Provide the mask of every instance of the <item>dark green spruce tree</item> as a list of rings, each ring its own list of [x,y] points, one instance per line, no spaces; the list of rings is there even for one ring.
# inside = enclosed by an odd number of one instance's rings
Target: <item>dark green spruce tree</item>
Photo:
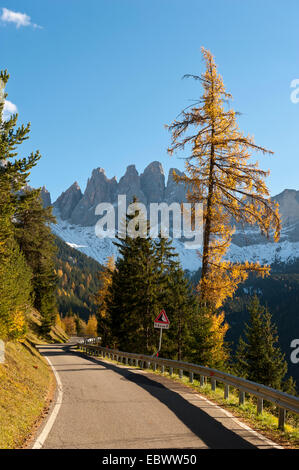
[[[197,305],[196,298],[181,266],[171,240],[160,236],[155,242],[155,255],[157,260],[158,280],[157,290],[160,309],[163,307],[172,325],[163,336],[162,350],[160,355],[179,360],[187,360],[190,353],[190,347],[192,340],[193,328],[196,315],[196,309]]]
[[[52,207],[43,207],[40,190],[34,190],[24,189],[20,195],[20,203],[14,217],[15,231],[16,239],[25,258],[33,273],[34,307],[41,313],[42,319],[42,323],[41,327],[42,333],[47,334],[54,322],[57,311],[56,304],[56,297],[57,277],[55,273],[55,256],[57,249],[54,240],[54,236],[51,231],[49,224],[56,221],[52,214]]]
[[[145,239],[141,236],[132,237],[127,234],[125,238],[120,238],[115,243],[119,250],[120,255],[116,263],[116,268],[113,273],[112,277],[112,281],[107,302],[107,308],[111,323],[112,340],[117,343],[118,347],[123,350],[132,351],[149,354],[153,353],[156,348],[156,334],[153,327],[153,321],[158,308],[157,297],[157,292],[158,276],[156,263],[155,250],[152,240],[147,235],[148,229],[146,228]],[[126,223],[127,229],[130,223],[134,223],[135,216],[127,216]],[[144,221],[145,226],[147,227],[147,221]],[[138,229],[138,223],[136,223],[136,229]]]
[[[241,336],[236,353],[236,372],[240,375],[252,381],[280,390],[285,390],[292,393],[293,381],[288,380],[284,383],[284,378],[287,372],[287,363],[284,356],[281,351],[278,342],[278,338],[276,326],[272,322],[271,315],[267,309],[261,305],[257,296],[254,296],[248,308],[250,316],[249,323],[245,325],[244,340]]]
[[[18,158],[17,147],[29,138],[30,125],[17,127],[17,113],[6,119],[4,117],[4,105],[7,94],[2,92],[1,87],[0,106],[0,299],[0,336],[4,338],[14,338],[22,335],[27,311],[31,304],[31,282],[32,273],[26,262],[24,257],[15,240],[15,234],[13,222],[19,203],[19,192],[26,184],[31,170],[37,163],[40,158],[39,152],[32,153],[28,157]],[[0,71],[0,87],[6,86],[9,79],[8,71]]]

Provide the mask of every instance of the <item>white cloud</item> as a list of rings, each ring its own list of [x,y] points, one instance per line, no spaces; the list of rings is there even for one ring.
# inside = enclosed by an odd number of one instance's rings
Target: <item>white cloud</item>
[[[11,116],[12,115],[17,113],[18,111],[17,106],[13,103],[8,100],[5,100],[3,114],[3,118],[5,121],[9,119]]]
[[[11,23],[15,24],[18,29],[22,26],[26,27],[27,26],[31,26],[35,28],[40,28],[42,27],[38,25],[31,22],[31,17],[24,13],[16,12],[12,11],[6,8],[2,8],[2,12],[1,21],[4,23]]]

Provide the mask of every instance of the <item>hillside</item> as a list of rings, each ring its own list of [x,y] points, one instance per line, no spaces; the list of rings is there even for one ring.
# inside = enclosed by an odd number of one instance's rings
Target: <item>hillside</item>
[[[82,319],[87,320],[90,314],[95,313],[95,305],[93,300],[93,296],[96,292],[98,288],[99,282],[96,274],[101,270],[101,266],[98,262],[75,249],[71,247],[66,243],[62,241],[59,237],[55,237],[55,242],[58,248],[56,259],[56,273],[58,277],[57,300],[59,313],[64,315],[70,311],[79,315]]]
[[[48,408],[55,390],[55,380],[47,362],[37,351],[34,346],[35,343],[58,342],[64,342],[67,338],[63,331],[56,327],[52,327],[49,338],[40,337],[38,331],[41,321],[40,313],[32,309],[28,319],[28,331],[25,339],[19,342],[5,342],[5,363],[0,365],[0,449],[8,449],[24,447]]]

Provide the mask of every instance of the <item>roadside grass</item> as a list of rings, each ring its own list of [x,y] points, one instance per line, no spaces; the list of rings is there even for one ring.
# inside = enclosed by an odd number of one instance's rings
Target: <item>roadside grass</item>
[[[228,400],[224,398],[224,388],[221,384],[217,384],[215,392],[211,390],[211,384],[206,382],[204,386],[201,386],[199,381],[195,379],[192,385],[189,381],[189,378],[185,375],[181,380],[177,374],[173,374],[170,378],[176,381],[182,382],[187,386],[194,389],[200,394],[229,411],[235,416],[252,428],[270,439],[284,447],[295,448],[299,448],[299,427],[297,418],[293,415],[287,413],[287,420],[284,431],[278,429],[278,416],[275,407],[271,404],[264,404],[264,408],[262,414],[257,414],[257,406],[255,398],[246,394],[245,404],[239,406],[239,395],[237,390],[231,387]],[[160,375],[168,376],[170,374],[152,371]]]
[[[31,344],[26,340],[23,342],[7,342],[5,346],[5,363],[0,365],[0,449],[13,449],[22,447],[43,414],[48,398],[49,400],[50,390],[54,388],[54,379],[48,365]]]
[[[239,406],[239,398],[238,391],[230,386],[229,399],[224,399],[224,388],[222,384],[217,384],[215,392],[211,390],[211,384],[207,381],[202,387],[198,379],[194,378],[193,383],[189,383],[189,377],[184,374],[182,380],[178,374],[174,373],[170,376],[168,372],[163,373],[159,370],[147,369],[142,369],[151,373],[169,378],[170,380],[177,381],[195,390],[201,395],[230,412],[234,416],[239,419],[250,427],[271,440],[285,448],[290,448],[295,449],[299,448],[299,421],[297,416],[287,412],[286,422],[284,431],[278,429],[278,418],[275,407],[271,404],[264,404],[263,414],[257,414],[256,399],[246,394],[245,404]],[[115,360],[106,358],[102,360],[117,364],[121,364]],[[130,364],[130,368],[140,369],[141,368]]]
[[[32,309],[29,313],[27,319],[28,330],[25,339],[19,342],[5,342],[5,363],[0,365],[0,449],[12,449],[24,447],[32,436],[47,411],[55,389],[55,379],[47,362],[35,348],[35,344],[64,343],[68,338],[64,331],[53,325],[47,339],[40,334],[41,317],[38,311]]]

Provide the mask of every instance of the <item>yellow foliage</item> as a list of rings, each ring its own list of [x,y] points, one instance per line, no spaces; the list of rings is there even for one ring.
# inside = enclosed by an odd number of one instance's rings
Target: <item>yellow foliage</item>
[[[73,316],[68,316],[62,319],[63,326],[64,324],[63,328],[69,336],[70,335],[76,335],[77,331],[76,328],[76,324]]]
[[[265,180],[269,173],[258,168],[258,164],[250,162],[251,152],[274,153],[255,144],[253,137],[243,135],[236,122],[236,112],[232,109],[225,109],[225,103],[232,97],[225,89],[222,78],[218,73],[212,54],[202,47],[206,70],[200,77],[192,77],[201,81],[204,91],[199,101],[181,113],[182,120],[175,120],[168,128],[172,133],[172,145],[168,150],[170,154],[179,149],[184,150],[187,145],[192,145],[192,154],[186,158],[186,175],[173,174],[176,182],[184,182],[188,189],[188,199],[190,203],[203,203],[203,248],[199,254],[202,258],[202,275],[198,288],[201,300],[204,304],[219,308],[227,298],[232,296],[240,282],[244,281],[252,271],[262,276],[269,274],[270,266],[262,266],[258,263],[234,263],[223,261],[231,242],[235,223],[257,225],[264,236],[272,236],[276,242],[279,238],[281,227],[278,205],[272,201]]]
[[[86,334],[93,337],[97,336],[97,319],[95,315],[90,315],[89,318],[86,329]]]
[[[222,313],[218,314],[211,314],[212,324],[210,332],[213,338],[213,347],[211,351],[211,356],[214,362],[216,363],[220,362],[224,362],[228,359],[229,355],[224,348],[224,339],[227,331],[229,327],[227,323],[224,321],[225,315],[223,311]]]
[[[105,318],[107,313],[107,298],[108,292],[112,282],[112,275],[115,268],[115,261],[113,256],[107,258],[106,264],[101,272],[99,272],[98,277],[100,281],[100,287],[95,297],[95,300],[98,306],[98,313],[100,318]]]
[[[60,313],[57,313],[55,319],[55,325],[60,328],[65,330],[65,326],[61,319],[60,315],[58,314]]]
[[[12,316],[8,331],[11,336],[16,338],[21,339],[24,337],[26,329],[26,320],[24,312],[18,309],[12,314]]]

